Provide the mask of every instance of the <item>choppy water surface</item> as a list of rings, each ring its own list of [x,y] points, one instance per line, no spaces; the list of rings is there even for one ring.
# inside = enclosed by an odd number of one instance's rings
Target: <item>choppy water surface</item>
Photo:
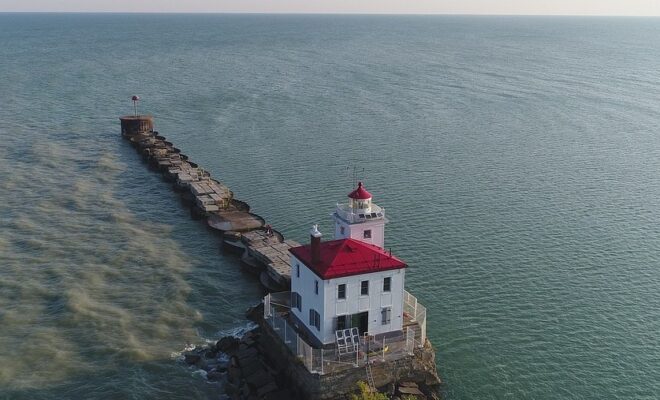
[[[155,115],[158,129],[289,237],[302,241],[313,221],[329,232],[328,214],[350,189],[349,167],[357,167],[377,202],[388,209],[387,246],[410,263],[408,286],[429,308],[429,336],[437,347],[438,364],[448,399],[594,398],[651,399],[660,398],[660,177],[660,86],[658,82],[660,19],[557,18],[124,15],[4,15],[0,15],[0,338],[0,398],[52,399],[71,398],[216,398],[218,388],[175,361],[178,351],[245,325],[244,310],[262,296],[257,281],[239,270],[236,260],[219,252],[217,238],[190,216],[177,197],[119,137],[118,115],[131,112],[130,94],[142,95],[142,109]]]

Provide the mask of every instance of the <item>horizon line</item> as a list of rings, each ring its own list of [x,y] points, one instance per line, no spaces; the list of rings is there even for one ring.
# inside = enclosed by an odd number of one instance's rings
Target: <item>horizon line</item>
[[[162,14],[175,15],[179,14],[194,15],[205,15],[212,14],[219,15],[223,14],[228,15],[310,15],[319,16],[323,15],[358,16],[461,16],[488,17],[603,17],[636,18],[659,18],[660,14],[643,15],[633,14],[541,14],[479,13],[421,13],[373,12],[298,12],[294,11],[274,12],[234,11],[110,11],[106,10],[92,11],[24,11],[16,10],[6,11],[0,10],[0,14],[137,14]]]

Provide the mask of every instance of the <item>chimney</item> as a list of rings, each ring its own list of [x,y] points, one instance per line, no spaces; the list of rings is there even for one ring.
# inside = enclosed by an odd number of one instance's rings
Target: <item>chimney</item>
[[[311,241],[311,249],[312,263],[317,265],[320,261],[320,246],[322,233],[318,229],[318,225],[315,224],[310,231]]]

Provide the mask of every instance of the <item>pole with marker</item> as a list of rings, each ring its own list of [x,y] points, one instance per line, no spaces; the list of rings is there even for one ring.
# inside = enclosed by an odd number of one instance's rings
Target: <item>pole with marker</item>
[[[132,96],[132,98],[134,105],[134,112],[136,118],[138,116],[137,109],[137,104],[140,99],[140,97],[136,95]]]

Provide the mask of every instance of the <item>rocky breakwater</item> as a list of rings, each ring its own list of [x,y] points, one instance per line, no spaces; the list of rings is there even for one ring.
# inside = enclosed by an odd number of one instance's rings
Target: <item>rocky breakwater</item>
[[[172,183],[174,189],[181,193],[183,202],[191,206],[191,216],[196,219],[207,219],[207,223],[211,228],[223,231],[247,231],[264,228],[265,220],[261,217],[250,212],[250,207],[246,202],[235,199],[232,191],[218,180],[212,178],[210,173],[191,160],[163,136],[153,129],[153,117],[149,116],[136,115],[120,117],[122,128],[122,136],[134,146],[151,168],[161,173],[165,181]]]
[[[205,219],[208,226],[223,235],[223,242],[243,253],[247,253],[243,263],[249,264],[255,272],[259,272],[261,283],[270,291],[284,291],[290,286],[290,271],[288,249],[300,244],[286,239],[278,232],[271,228],[261,216],[250,212],[249,204],[235,198],[230,188],[211,176],[210,172],[202,168],[191,160],[163,136],[153,129],[153,116],[134,115],[121,117],[122,135],[137,150],[153,169],[161,173],[165,181],[170,182],[175,191],[180,192],[183,203],[190,206],[191,216],[196,219]],[[257,240],[243,243],[240,236],[254,231],[259,238],[277,235],[279,239],[275,241],[268,240],[263,243]]]
[[[282,377],[276,366],[264,356],[265,352],[260,341],[261,333],[261,328],[257,327],[247,332],[241,337],[228,336],[220,339],[216,343],[198,347],[185,353],[183,357],[183,362],[192,367],[205,371],[208,381],[218,381],[223,384],[225,393],[223,398],[235,400],[244,399],[261,399],[270,400],[303,399],[291,392]]]

